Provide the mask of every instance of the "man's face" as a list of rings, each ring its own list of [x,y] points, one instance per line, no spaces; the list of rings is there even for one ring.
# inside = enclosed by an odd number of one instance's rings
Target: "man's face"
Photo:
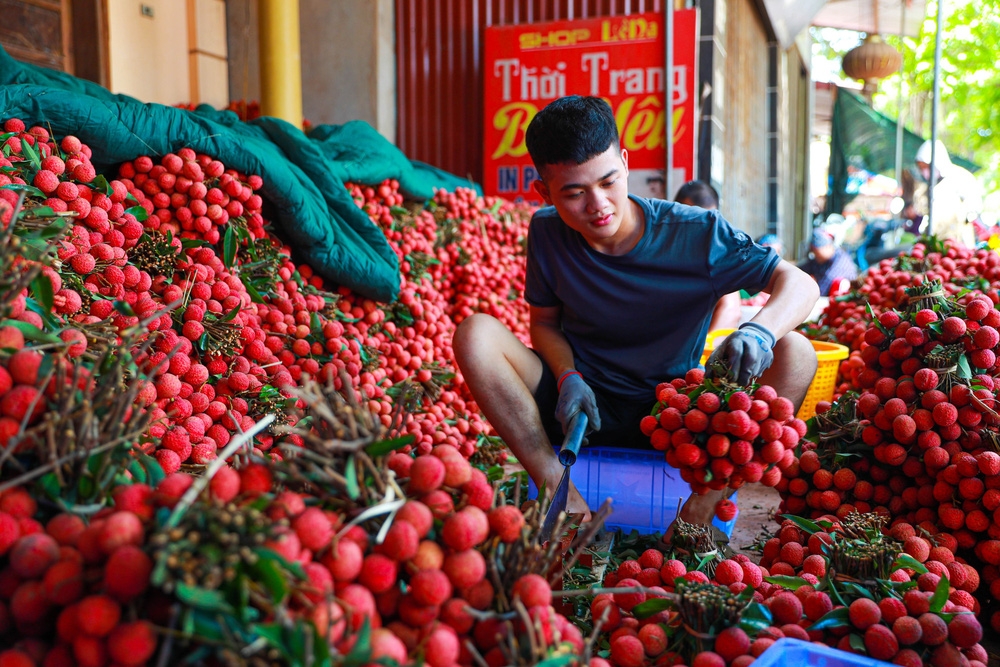
[[[929,183],[931,179],[930,176],[930,166],[928,163],[917,161],[916,166],[924,181]]]
[[[833,256],[835,252],[834,244],[830,243],[820,247],[812,246],[812,251],[816,260],[822,263],[828,262]]]
[[[599,250],[605,245],[613,246],[620,235],[630,233],[633,220],[627,188],[627,150],[617,150],[613,144],[603,153],[594,157],[582,164],[558,164],[545,166],[542,180],[535,181],[535,189],[547,203],[553,205],[568,226],[582,234],[591,245]],[[627,223],[623,230],[623,221]]]

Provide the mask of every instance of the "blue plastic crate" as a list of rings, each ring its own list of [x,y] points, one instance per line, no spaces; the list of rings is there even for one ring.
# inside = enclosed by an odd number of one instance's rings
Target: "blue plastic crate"
[[[891,664],[862,655],[850,653],[825,646],[791,638],[781,638],[760,655],[753,663],[754,667],[783,667],[788,665],[816,667],[886,667]]]
[[[626,531],[634,529],[643,534],[651,534],[664,531],[676,517],[677,511],[690,494],[690,486],[680,478],[680,472],[666,463],[664,453],[656,450],[595,447],[581,448],[577,461],[571,468],[571,479],[592,510],[596,510],[607,498],[611,498],[613,511],[605,524],[610,528],[620,528]],[[712,522],[729,537],[737,521],[722,522],[715,518]],[[537,489],[532,482],[530,486],[531,496],[537,496]]]

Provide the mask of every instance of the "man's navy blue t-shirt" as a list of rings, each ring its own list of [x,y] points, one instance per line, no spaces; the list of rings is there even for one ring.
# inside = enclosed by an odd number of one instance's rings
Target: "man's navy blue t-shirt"
[[[661,200],[650,200],[630,195],[644,213],[645,231],[636,246],[625,255],[613,256],[595,251],[578,232],[565,225],[553,206],[535,212],[528,233],[525,299],[536,307],[561,307],[561,327],[573,350],[575,366],[592,386],[625,399],[653,402],[656,384],[681,376],[698,365],[713,310],[720,296],[742,289],[754,294],[767,286],[779,259],[774,250],[756,245],[746,233],[735,229],[717,212]]]

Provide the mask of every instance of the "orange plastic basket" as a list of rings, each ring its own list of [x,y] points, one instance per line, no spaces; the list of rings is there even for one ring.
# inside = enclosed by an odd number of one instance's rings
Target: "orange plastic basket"
[[[812,344],[816,352],[818,360],[818,365],[816,373],[810,385],[805,398],[796,416],[803,420],[807,420],[814,416],[816,404],[820,401],[832,401],[840,361],[849,357],[849,348],[839,344],[813,340]]]

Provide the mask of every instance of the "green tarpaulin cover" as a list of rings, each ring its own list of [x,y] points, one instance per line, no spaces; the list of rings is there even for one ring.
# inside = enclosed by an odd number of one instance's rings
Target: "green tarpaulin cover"
[[[297,256],[330,281],[380,301],[393,301],[399,289],[398,259],[380,229],[354,203],[344,185],[345,180],[371,185],[395,177],[404,195],[424,200],[433,196],[434,189],[479,188],[475,183],[411,160],[366,123],[355,120],[340,126],[320,125],[307,134],[288,123],[268,116],[244,123],[233,113],[204,106],[192,111],[156,104],[145,104],[124,95],[116,95],[91,82],[14,60],[0,47],[0,120],[13,117],[49,128],[57,136],[72,134],[91,147],[96,168],[110,172],[123,162],[145,154],[155,158],[185,147],[211,155],[244,174],[259,174],[265,183],[260,194],[274,206],[279,235],[290,244]]]
[[[880,113],[867,104],[861,96],[849,90],[838,87],[836,91],[832,120],[829,183],[826,205],[826,214],[842,213],[845,205],[857,196],[857,183],[850,178],[849,167],[864,170],[873,174],[883,174],[895,177],[897,121]],[[912,169],[916,153],[925,139],[904,128],[902,159],[903,167]],[[960,157],[951,155],[952,162],[974,172],[980,167]]]

